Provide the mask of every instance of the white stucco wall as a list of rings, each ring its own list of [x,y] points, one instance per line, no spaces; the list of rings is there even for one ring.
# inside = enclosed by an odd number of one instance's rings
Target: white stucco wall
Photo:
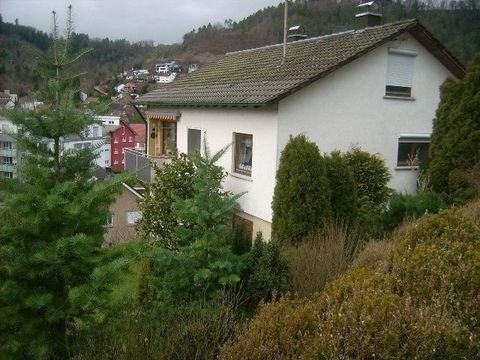
[[[177,147],[180,152],[187,152],[187,137],[188,129],[200,129],[202,133],[202,143],[205,135],[212,154],[229,144],[233,142],[233,133],[253,134],[253,146],[252,173],[251,177],[233,173],[233,155],[232,146],[218,163],[229,173],[225,182],[225,189],[236,193],[247,192],[239,200],[242,210],[265,221],[271,222],[271,204],[275,182],[277,140],[277,132],[276,128],[277,116],[276,108],[258,110],[254,109],[180,109],[181,115],[177,124]]]
[[[398,139],[401,134],[430,134],[432,129],[432,120],[439,102],[439,87],[448,76],[452,76],[446,68],[408,34],[404,34],[398,39],[384,45],[279,102],[277,160],[290,135],[304,133],[318,144],[321,152],[329,152],[336,149],[345,151],[354,146],[359,146],[363,149],[372,153],[379,153],[386,162],[392,174],[391,187],[398,191],[412,193],[416,190],[416,170],[400,170],[396,167],[398,146]],[[416,51],[412,90],[414,101],[390,99],[384,99],[388,52],[389,47],[406,49]]]

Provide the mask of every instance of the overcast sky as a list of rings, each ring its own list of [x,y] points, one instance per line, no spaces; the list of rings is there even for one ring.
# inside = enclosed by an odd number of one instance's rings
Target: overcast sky
[[[59,23],[64,25],[66,17],[66,9],[70,3],[73,7],[73,15],[75,31],[79,33],[85,33],[92,37],[115,39],[126,39],[131,41],[148,40],[153,40],[160,43],[168,43],[181,42],[184,34],[203,25],[210,23],[222,23],[226,19],[237,21],[265,7],[279,4],[281,0],[124,0],[0,0],[0,12],[4,22],[13,22],[18,18],[20,24],[34,27],[49,33],[51,32],[51,11],[55,9],[59,17]]]

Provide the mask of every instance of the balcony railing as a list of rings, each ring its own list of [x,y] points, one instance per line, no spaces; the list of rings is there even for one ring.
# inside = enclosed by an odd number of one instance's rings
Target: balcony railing
[[[132,149],[125,149],[125,169],[132,172],[136,175],[138,179],[144,182],[149,183],[153,180],[155,174],[152,165],[154,163],[159,166],[161,166],[170,161],[170,158],[165,156],[161,157],[153,157],[148,155],[143,152]]]

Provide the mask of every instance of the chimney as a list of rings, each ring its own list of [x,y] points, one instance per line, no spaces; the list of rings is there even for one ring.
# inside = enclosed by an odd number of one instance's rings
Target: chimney
[[[306,35],[305,27],[301,25],[295,25],[297,26],[293,26],[288,29],[288,40],[291,41],[295,41],[305,39],[307,38],[307,33]]]
[[[364,2],[357,6],[357,14],[354,16],[356,17],[358,26],[361,28],[376,26],[381,25],[382,15],[380,12],[380,7],[378,3],[374,1],[370,1],[368,2]]]

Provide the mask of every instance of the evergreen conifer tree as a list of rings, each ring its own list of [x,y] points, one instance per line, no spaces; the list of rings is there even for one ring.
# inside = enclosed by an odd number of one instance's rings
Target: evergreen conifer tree
[[[467,200],[472,193],[462,178],[466,171],[478,165],[480,161],[480,53],[475,58],[463,80],[448,79],[441,88],[441,99],[433,125],[433,130],[430,148],[430,159],[427,170],[430,179],[431,185],[436,192],[447,194],[452,200],[461,202]]]
[[[272,237],[276,240],[298,242],[307,234],[322,227],[324,223],[331,215],[330,196],[331,194],[327,177],[325,163],[316,144],[308,140],[304,134],[290,138],[281,155],[279,168],[276,177],[276,183],[272,205],[273,214],[272,225]]]
[[[86,51],[72,55],[69,50],[71,35],[71,7],[65,36],[59,36],[54,12],[53,44],[48,57],[43,60],[40,70],[44,77],[44,86],[40,95],[45,104],[32,110],[18,108],[9,114],[10,119],[21,128],[21,141],[27,152],[21,174],[21,179],[7,187],[0,186],[0,197],[5,203],[0,209],[0,295],[0,357],[7,359],[68,359],[69,336],[77,331],[81,325],[89,321],[100,322],[103,318],[102,308],[106,305],[107,283],[112,280],[122,262],[106,263],[100,248],[103,240],[103,229],[108,213],[108,207],[118,186],[118,182],[99,184],[93,180],[91,171],[94,154],[88,149],[77,151],[63,151],[62,143],[66,137],[81,134],[94,119],[78,107],[78,89],[71,87],[75,77],[67,71]]]

